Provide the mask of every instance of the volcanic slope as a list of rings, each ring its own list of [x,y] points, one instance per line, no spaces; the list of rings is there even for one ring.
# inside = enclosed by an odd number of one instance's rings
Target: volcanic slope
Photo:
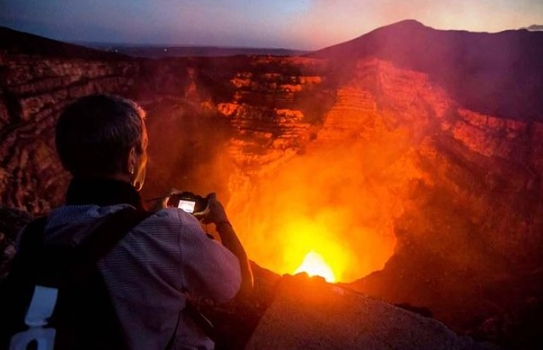
[[[356,39],[314,52],[309,56],[329,59],[334,62],[340,76],[345,77],[356,61],[370,57],[381,59],[392,63],[401,68],[414,70],[428,74],[431,80],[446,89],[459,104],[476,112],[514,119],[529,120],[543,120],[543,37],[540,32],[524,30],[510,30],[497,33],[476,33],[464,31],[453,31],[435,30],[413,20],[408,20],[377,29]]]

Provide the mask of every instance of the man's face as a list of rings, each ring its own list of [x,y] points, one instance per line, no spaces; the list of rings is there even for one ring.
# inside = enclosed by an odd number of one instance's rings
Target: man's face
[[[145,180],[146,174],[146,167],[148,159],[147,151],[148,145],[148,137],[146,127],[143,123],[143,131],[142,148],[143,152],[137,156],[136,175],[134,183],[135,188],[139,191],[143,186]]]

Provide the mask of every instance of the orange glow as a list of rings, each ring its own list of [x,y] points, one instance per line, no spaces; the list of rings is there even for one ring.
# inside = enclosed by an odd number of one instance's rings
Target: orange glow
[[[297,270],[308,253],[312,251],[320,254],[333,273],[335,282],[351,282],[381,269],[394,252],[395,243],[394,220],[402,215],[405,198],[411,193],[413,186],[410,181],[421,176],[411,161],[417,157],[410,157],[410,135],[402,130],[392,132],[384,130],[379,138],[371,142],[367,140],[349,143],[342,143],[326,149],[308,149],[305,154],[296,156],[267,168],[261,167],[258,174],[247,175],[240,171],[231,175],[229,185],[231,195],[228,209],[233,223],[250,257],[258,264],[279,274],[291,274]]]
[[[293,273],[296,274],[303,272],[306,272],[310,276],[318,276],[323,277],[326,281],[331,283],[335,282],[335,277],[334,273],[322,257],[322,256],[312,251],[305,256],[305,257],[302,263],[298,269]]]
[[[283,247],[281,269],[277,272],[286,273],[299,272],[304,271],[311,275],[320,275],[330,282],[330,275],[334,282],[340,280],[349,266],[352,262],[348,248],[339,243],[326,221],[331,219],[318,218],[311,220],[301,217],[296,220],[293,218],[285,221],[280,230],[285,233],[282,243]],[[330,271],[323,274],[324,269]],[[303,258],[302,266],[299,265]]]

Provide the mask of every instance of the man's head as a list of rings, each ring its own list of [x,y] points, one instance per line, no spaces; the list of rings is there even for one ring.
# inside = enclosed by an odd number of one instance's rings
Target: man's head
[[[143,184],[147,158],[146,150],[148,141],[144,120],[146,114],[135,102],[113,95],[91,95],[79,99],[71,104],[61,113],[56,128],[56,148],[63,166],[75,177],[105,177],[129,180],[138,190]]]

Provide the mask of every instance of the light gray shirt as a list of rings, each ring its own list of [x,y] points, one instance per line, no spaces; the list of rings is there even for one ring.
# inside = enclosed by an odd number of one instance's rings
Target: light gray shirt
[[[174,349],[212,349],[214,344],[183,310],[187,293],[199,297],[209,298],[219,303],[228,301],[234,297],[240,288],[241,278],[239,261],[231,252],[219,243],[207,237],[196,219],[178,208],[168,208],[159,211],[143,221],[123,237],[119,242],[98,264],[101,271],[119,317],[124,334],[130,349],[164,349],[173,334],[179,317]],[[93,205],[74,205],[57,208],[50,213],[45,232],[45,239],[61,239],[75,245],[93,231],[105,216],[128,206],[124,204],[104,207]]]

